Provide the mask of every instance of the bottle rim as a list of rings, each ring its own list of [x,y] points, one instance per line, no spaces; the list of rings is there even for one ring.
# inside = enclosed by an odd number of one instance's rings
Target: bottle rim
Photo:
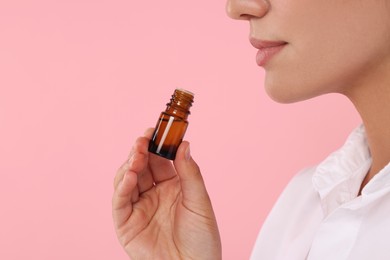
[[[180,91],[188,94],[194,97],[196,95],[190,91],[187,90],[182,88],[176,88],[175,92],[176,91]]]

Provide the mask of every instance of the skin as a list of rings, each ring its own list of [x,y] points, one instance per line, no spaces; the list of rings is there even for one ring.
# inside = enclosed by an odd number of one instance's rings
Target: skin
[[[120,242],[131,259],[217,259],[221,259],[221,245],[219,233],[214,213],[199,168],[190,155],[189,143],[185,141],[180,145],[174,163],[161,157],[148,153],[148,145],[153,129],[148,129],[144,137],[139,137],[133,147],[128,159],[119,169],[114,181],[114,193],[112,202],[114,226]]]
[[[372,166],[362,184],[361,190],[390,160],[390,2],[383,0],[332,0],[328,1],[314,0],[227,0],[227,12],[230,17],[248,21],[250,25],[250,37],[261,40],[288,42],[286,46],[263,66],[266,72],[265,89],[269,96],[277,102],[288,103],[304,100],[328,93],[340,93],[350,99],[362,117],[366,130],[367,138],[373,161]],[[121,244],[132,259],[222,259],[220,236],[210,200],[198,166],[189,154],[189,142],[183,142],[173,163],[147,152],[147,146],[152,130],[148,130],[145,136],[137,139],[128,159],[118,170],[114,183],[115,189],[112,202],[114,226]]]
[[[229,0],[227,4],[227,11],[230,18],[248,20],[250,24],[250,37],[263,40],[288,42],[285,48],[271,59],[264,67],[266,73],[265,88],[269,96],[276,101],[283,103],[289,103],[304,100],[324,94],[331,93],[340,93],[350,99],[360,114],[366,129],[367,138],[373,161],[372,166],[361,186],[361,190],[390,160],[390,120],[388,113],[390,104],[390,2],[383,0],[376,1],[360,0],[332,0],[328,1],[312,0],[276,0],[272,1],[256,0]]]

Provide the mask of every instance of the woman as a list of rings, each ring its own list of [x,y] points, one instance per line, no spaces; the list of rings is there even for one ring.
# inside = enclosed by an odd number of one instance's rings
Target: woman
[[[390,2],[386,0],[344,0],[321,1],[317,0],[228,0],[227,9],[229,17],[250,21],[250,43],[258,50],[257,63],[266,70],[265,85],[266,91],[271,98],[279,102],[288,103],[307,99],[327,93],[340,93],[350,99],[362,117],[363,125],[354,131],[340,150],[332,154],[316,167],[302,171],[289,184],[279,199],[262,228],[252,255],[252,259],[390,259],[386,238],[390,232],[390,221],[387,215],[390,210],[390,166],[386,168],[390,159]],[[221,245],[216,220],[198,167],[190,155],[189,142],[182,142],[173,165],[167,160],[148,154],[147,145],[152,130],[148,130],[144,136],[137,139],[129,158],[118,171],[115,181],[115,191],[113,197],[113,216],[118,238],[128,254],[135,259],[221,259]]]

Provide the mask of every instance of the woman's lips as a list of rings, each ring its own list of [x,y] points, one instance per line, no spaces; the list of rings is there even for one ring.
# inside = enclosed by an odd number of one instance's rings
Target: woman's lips
[[[256,57],[256,61],[259,66],[265,66],[268,61],[276,54],[284,48],[287,43],[288,42],[280,41],[270,41],[260,40],[252,38],[250,38],[250,41],[253,46],[259,50],[257,53]]]

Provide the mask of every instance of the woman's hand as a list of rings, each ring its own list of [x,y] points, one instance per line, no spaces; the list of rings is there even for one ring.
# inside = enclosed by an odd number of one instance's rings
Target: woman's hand
[[[214,260],[221,259],[221,243],[218,228],[210,200],[208,195],[198,166],[191,157],[188,142],[182,142],[179,148],[174,162],[149,153],[148,148],[149,138],[153,129],[149,129],[145,137],[138,138],[129,156],[129,160],[122,165],[116,175],[114,183],[114,191],[112,203],[114,224],[118,238],[121,244],[132,259],[210,259]]]

